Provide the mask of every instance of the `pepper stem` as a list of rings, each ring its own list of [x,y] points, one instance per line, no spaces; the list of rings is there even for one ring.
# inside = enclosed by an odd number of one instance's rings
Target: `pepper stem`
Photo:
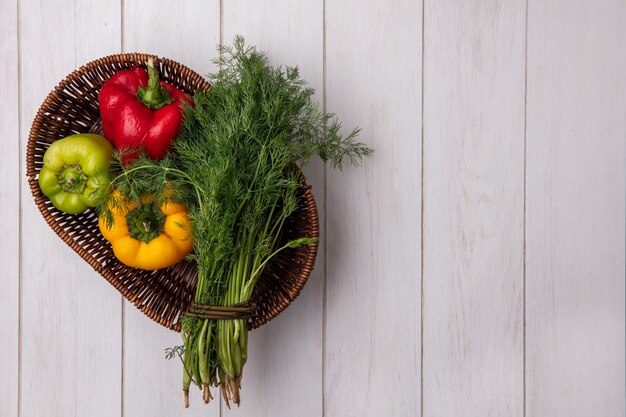
[[[65,192],[77,194],[82,194],[87,184],[88,177],[83,172],[80,166],[76,164],[74,165],[64,165],[57,174],[57,182]]]
[[[153,58],[149,58],[147,65],[147,67],[149,78],[147,87],[140,87],[137,92],[138,99],[145,105],[151,109],[156,110],[164,106],[164,105],[173,103],[174,101],[165,87],[160,84],[160,78],[158,70],[155,65]]]
[[[162,233],[165,221],[165,215],[152,203],[150,203],[145,205],[135,208],[126,215],[126,219],[129,231],[132,238],[148,243]]]

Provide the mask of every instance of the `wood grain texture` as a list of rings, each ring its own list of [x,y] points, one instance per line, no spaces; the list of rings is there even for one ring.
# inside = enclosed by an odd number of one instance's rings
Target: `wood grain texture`
[[[175,60],[189,67],[202,75],[206,75],[215,69],[212,62],[216,55],[216,47],[219,43],[220,35],[220,11],[219,0],[189,0],[179,7],[171,7],[171,2],[164,0],[139,0],[124,3],[123,42],[124,52],[140,52],[151,53]]]
[[[181,336],[150,321],[130,303],[124,302],[124,383],[123,390],[124,416],[142,416],[169,417],[177,415],[194,416],[220,416],[219,401],[214,401],[208,406],[202,402],[201,391],[190,390],[190,408],[184,411],[182,399],[182,365],[179,360],[165,361],[164,349],[182,344]],[[172,7],[172,3],[164,0],[151,1],[124,1],[123,42],[124,52],[147,52],[178,61],[203,75],[215,70],[210,60],[217,56],[216,47],[219,43],[220,29],[220,19],[219,0],[204,1],[200,0],[186,1],[183,5]],[[219,393],[214,389],[214,397]]]
[[[3,266],[2,277],[0,284],[0,372],[0,415],[4,417],[18,417],[19,345],[19,284],[20,274],[19,267],[20,247],[19,243],[20,231],[20,162],[18,81],[18,47],[17,2],[13,0],[0,0],[0,58],[0,79],[4,80],[0,85],[0,131],[4,137],[0,139],[0,237],[0,262]]]
[[[320,215],[321,237],[315,268],[301,294],[278,318],[250,333],[249,342],[249,358],[244,371],[242,398],[242,406],[230,413],[234,416],[266,417],[287,416],[311,417],[322,415],[322,308],[324,257],[324,167],[318,160],[305,168],[305,174],[313,189]],[[239,34],[245,37],[248,44],[257,46],[259,50],[266,51],[272,64],[298,66],[302,77],[317,91],[316,98],[321,104],[323,97],[323,4],[321,0],[267,0],[251,2],[244,0],[224,1],[223,31],[225,44],[231,44],[235,35]]]
[[[528,50],[527,185],[527,391],[526,405],[528,417],[625,416],[624,314],[625,306],[625,278],[626,100],[626,51],[622,45],[626,35],[626,4],[622,1],[593,2],[583,1],[542,3],[531,1],[529,7]]]
[[[115,416],[121,413],[120,383],[121,379],[121,296],[63,243],[50,229],[34,205],[30,192],[24,184],[22,188],[22,248],[23,275],[21,354],[22,358],[21,417],[51,416]],[[120,13],[119,2],[110,1],[94,2],[79,0],[71,4],[57,0],[45,2],[25,0],[20,2],[20,76],[23,81],[21,92],[21,139],[25,150],[29,128],[38,107],[53,87],[69,73],[88,61],[117,51],[120,43],[119,28]]]
[[[523,279],[524,205],[524,107],[525,7],[523,2],[479,1],[429,2],[425,6],[424,64],[424,219],[423,416],[523,416]]]
[[[420,411],[420,307],[421,129],[421,62],[422,2],[410,1],[385,2],[367,1],[326,2],[326,92],[327,110],[337,113],[344,122],[345,132],[356,125],[362,128],[360,140],[375,148],[375,156],[359,168],[345,167],[343,172],[327,170],[327,268],[325,346],[325,415],[329,417],[400,416],[418,416]]]

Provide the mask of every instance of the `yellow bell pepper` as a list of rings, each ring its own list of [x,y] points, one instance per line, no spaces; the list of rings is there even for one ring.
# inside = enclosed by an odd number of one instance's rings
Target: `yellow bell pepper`
[[[153,202],[143,203],[138,206],[135,202],[129,202],[115,207],[109,206],[113,219],[112,227],[108,227],[104,214],[99,217],[99,227],[102,234],[111,244],[115,255],[121,262],[128,266],[148,270],[162,269],[182,261],[193,249],[192,230],[186,207],[181,204],[175,204],[168,200],[158,208]],[[124,201],[119,191],[115,191],[113,201]]]

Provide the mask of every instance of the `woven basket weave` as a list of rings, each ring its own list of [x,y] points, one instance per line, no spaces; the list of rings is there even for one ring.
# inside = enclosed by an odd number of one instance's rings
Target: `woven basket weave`
[[[181,314],[188,310],[194,295],[197,278],[196,263],[186,261],[162,270],[148,271],[127,267],[116,259],[109,244],[99,232],[96,213],[91,209],[80,215],[69,215],[57,210],[41,192],[36,178],[43,164],[43,155],[51,143],[71,134],[88,132],[101,133],[100,116],[97,99],[100,88],[107,79],[118,71],[146,65],[149,58],[154,58],[163,80],[190,94],[197,89],[210,89],[210,84],[202,77],[188,68],[174,61],[145,54],[132,53],[108,56],[86,64],[66,77],[45,99],[32,124],[27,147],[27,177],[36,204],[45,219],[55,233],[143,313],[165,327],[179,331]],[[306,282],[314,264],[317,248],[316,244],[282,251],[268,263],[253,292],[252,301],[258,306],[248,323],[250,329],[257,328],[278,315],[296,298]],[[285,223],[280,242],[286,242],[298,237],[319,237],[319,225],[316,205],[310,188],[301,174],[300,207]]]

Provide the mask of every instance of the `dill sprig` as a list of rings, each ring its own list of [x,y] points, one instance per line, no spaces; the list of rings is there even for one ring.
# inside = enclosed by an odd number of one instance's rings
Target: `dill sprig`
[[[258,51],[255,47],[246,47],[244,37],[237,36],[232,46],[225,45],[218,48],[220,55],[214,62],[221,69],[216,73],[210,74],[213,90],[237,88],[242,96],[244,108],[239,111],[233,109],[234,113],[238,113],[244,126],[260,127],[268,132],[280,132],[285,135],[284,140],[288,141],[293,153],[293,162],[298,161],[302,165],[307,163],[312,156],[318,156],[325,162],[330,161],[332,167],[341,169],[346,158],[354,166],[358,165],[364,157],[372,156],[373,151],[369,147],[355,140],[361,129],[355,128],[346,136],[341,135],[341,124],[334,113],[321,112],[317,103],[312,100],[316,89],[307,86],[307,82],[300,78],[298,67],[284,66],[272,67],[269,63],[266,53]]]

